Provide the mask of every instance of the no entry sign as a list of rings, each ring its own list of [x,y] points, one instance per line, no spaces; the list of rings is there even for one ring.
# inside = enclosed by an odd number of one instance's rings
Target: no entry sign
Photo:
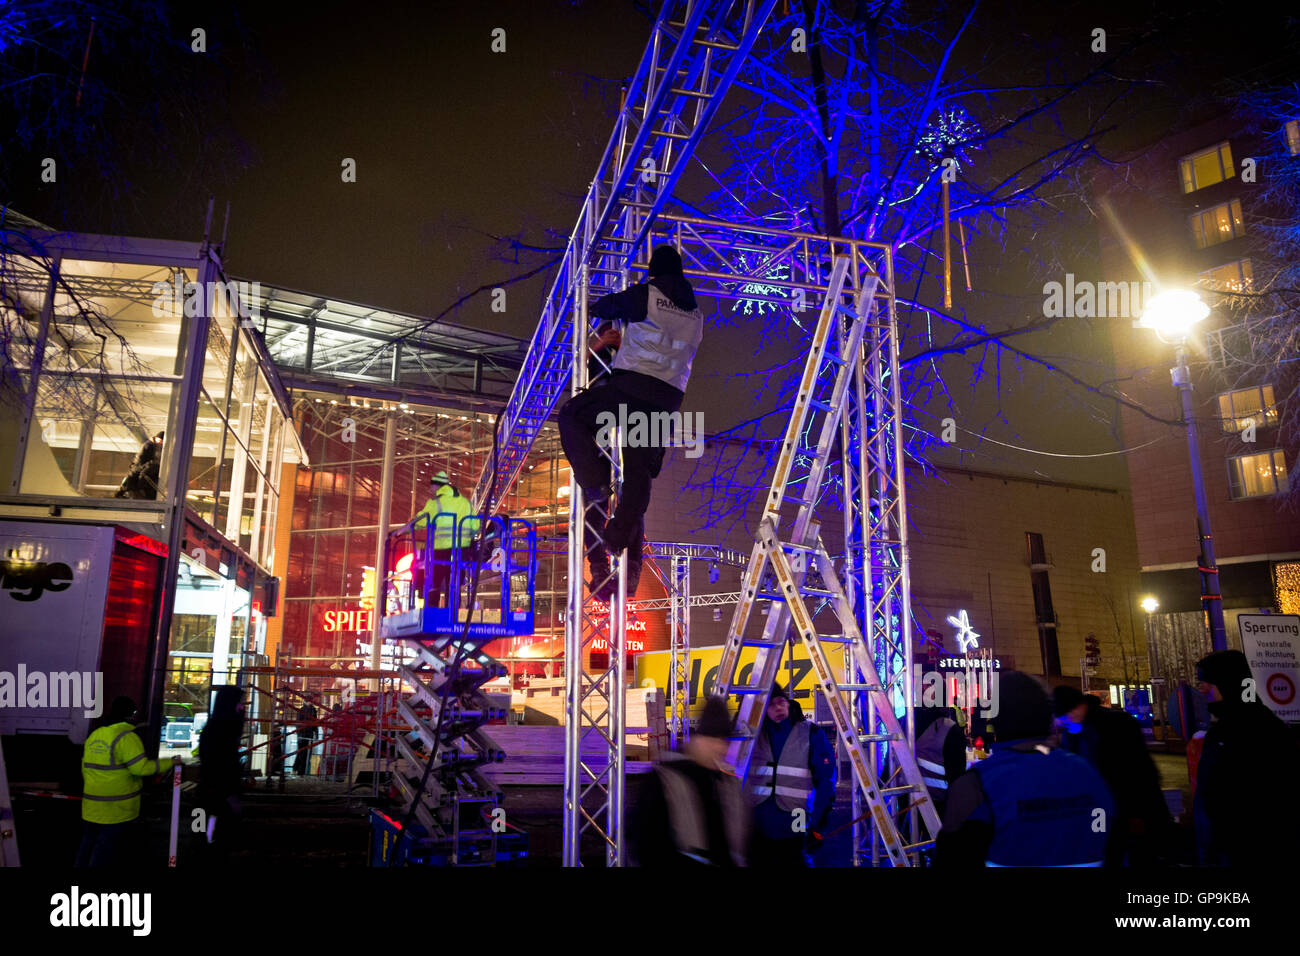
[[[1300,701],[1297,697],[1297,687],[1300,683],[1300,615],[1250,615],[1242,614],[1238,619],[1243,651],[1248,660],[1259,691],[1259,698],[1281,718],[1288,721],[1300,721]]]

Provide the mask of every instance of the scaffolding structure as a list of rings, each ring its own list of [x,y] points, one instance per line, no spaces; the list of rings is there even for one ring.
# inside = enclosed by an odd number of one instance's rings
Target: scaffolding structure
[[[637,73],[629,82],[614,130],[573,231],[513,391],[497,424],[498,461],[480,476],[473,501],[479,513],[491,513],[518,476],[533,442],[565,392],[576,396],[586,385],[590,298],[618,290],[645,273],[654,246],[676,246],[697,296],[803,311],[840,308],[845,292],[856,298],[855,340],[845,360],[852,369],[849,407],[837,420],[841,490],[829,494],[822,484],[825,461],[811,486],[785,499],[805,508],[841,495],[847,544],[836,614],[853,613],[869,659],[844,655],[849,675],[830,703],[854,714],[854,753],[868,747],[875,774],[855,773],[855,819],[862,789],[878,776],[886,780],[891,752],[913,746],[909,667],[911,630],[893,264],[888,245],[778,228],[736,224],[664,211],[675,185],[775,5],[775,0],[680,2],[664,2]],[[622,560],[611,565],[617,584],[608,606],[585,598],[586,509],[581,490],[571,479],[566,644],[567,706],[564,835],[564,865],[579,866],[582,835],[598,836],[606,866],[625,862],[623,751],[626,579]],[[686,734],[686,703],[676,695],[689,655],[689,554],[669,551],[662,572],[673,623],[674,744]],[[854,864],[874,859],[875,831],[856,823]],[[781,610],[769,616],[769,647],[785,643],[791,618]],[[588,670],[586,652],[596,638],[608,643],[607,667]],[[603,743],[604,761],[583,761],[583,740],[593,735]],[[615,434],[607,452],[617,484],[619,439]],[[780,519],[780,497],[767,510],[771,530]],[[764,554],[780,556],[781,545],[770,532]],[[887,694],[898,688],[905,691],[896,711]],[[881,720],[893,724],[893,733],[873,733]],[[903,858],[891,832],[891,861]]]

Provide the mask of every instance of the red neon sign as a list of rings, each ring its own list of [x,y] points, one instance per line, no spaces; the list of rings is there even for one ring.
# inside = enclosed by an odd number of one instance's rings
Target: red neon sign
[[[625,638],[625,650],[629,653],[644,651],[645,645],[643,640],[631,638]],[[594,638],[591,644],[591,650],[599,652],[608,652],[608,641],[604,638]]]
[[[373,630],[373,610],[367,609],[357,610],[325,610],[324,615],[324,631],[329,632],[347,632],[368,633]]]

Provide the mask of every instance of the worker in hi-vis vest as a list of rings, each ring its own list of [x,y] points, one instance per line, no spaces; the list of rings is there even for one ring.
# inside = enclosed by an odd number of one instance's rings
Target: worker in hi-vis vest
[[[159,773],[158,762],[147,758],[141,739],[135,732],[136,705],[129,697],[119,697],[114,700],[104,723],[87,738],[83,748],[82,771],[84,786],[82,800],[83,837],[78,854],[77,866],[119,866],[129,863],[140,838],[137,825],[144,779]]]
[[[652,483],[662,470],[667,440],[658,428],[627,426],[631,434],[621,434],[622,472],[617,508],[604,520],[613,492],[609,460],[599,445],[612,422],[669,422],[681,409],[694,358],[703,338],[704,315],[685,276],[680,254],[673,246],[656,247],[649,260],[646,280],[621,291],[604,295],[589,307],[588,316],[621,324],[611,373],[564,404],[559,411],[558,424],[562,446],[586,503],[588,561],[593,597],[608,602],[617,586],[610,573],[609,555],[640,554],[644,529],[643,519],[650,502]],[[637,582],[631,576],[641,565],[629,559],[627,593],[632,596]],[[614,345],[613,338],[600,337],[597,347]]]
[[[773,688],[751,756],[745,791],[754,810],[755,824],[749,860],[753,867],[802,867],[822,846],[827,821],[834,802],[836,771],[835,753],[820,727],[805,719],[799,706],[791,701],[786,690],[779,684]]]
[[[472,504],[452,484],[446,471],[440,471],[430,479],[432,495],[416,516],[427,515],[429,540],[433,550],[430,586],[429,607],[440,607],[440,597],[447,595],[453,551],[458,530],[461,546],[472,543],[475,529],[461,526],[462,519],[472,514]]]

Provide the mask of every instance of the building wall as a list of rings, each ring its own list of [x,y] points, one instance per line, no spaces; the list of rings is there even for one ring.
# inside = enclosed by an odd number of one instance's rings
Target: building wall
[[[1269,212],[1255,202],[1256,185],[1241,180],[1241,160],[1275,149],[1275,145],[1244,137],[1231,119],[1219,119],[1184,131],[1152,146],[1116,180],[1103,184],[1098,193],[1117,215],[1102,231],[1102,253],[1107,281],[1159,280],[1167,286],[1195,288],[1201,272],[1240,259],[1254,259],[1257,282],[1263,279],[1256,226]],[[1189,581],[1175,586],[1166,578],[1149,576],[1147,587],[1161,586],[1162,608],[1192,610],[1200,603],[1195,568],[1199,552],[1192,479],[1179,396],[1168,374],[1175,361],[1175,347],[1160,342],[1151,331],[1116,321],[1113,338],[1118,376],[1126,396],[1151,414],[1127,406],[1120,409],[1124,445],[1135,450],[1127,456],[1140,563],[1147,570],[1181,566]],[[1244,378],[1241,368],[1225,368],[1211,357],[1204,332],[1229,327],[1237,321],[1213,292],[1201,291],[1213,312],[1188,342],[1200,456],[1217,556],[1222,565],[1224,596],[1239,590],[1242,603],[1258,605],[1258,572],[1271,575],[1271,560],[1300,554],[1300,523],[1286,495],[1235,500],[1230,496],[1229,457],[1281,448],[1293,477],[1300,448],[1283,438],[1278,427],[1259,426],[1253,443],[1223,431],[1217,396],[1234,388],[1272,383],[1277,401],[1294,392],[1296,372],[1286,370]],[[1184,194],[1179,175],[1179,159],[1226,139],[1233,155],[1233,177]],[[1240,201],[1245,234],[1197,250],[1188,217],[1234,199]],[[1254,569],[1233,559],[1269,557]],[[1283,404],[1282,415],[1295,414]],[[1138,259],[1150,273],[1139,270]]]
[[[1095,633],[1102,650],[1097,677],[1122,678],[1127,655],[1131,677],[1135,628],[1143,676],[1146,672],[1146,653],[1143,641],[1136,543],[1128,497],[1119,491],[946,469],[937,475],[914,480],[909,492],[911,574],[914,609],[925,631],[938,630],[948,651],[956,651],[955,630],[945,618],[965,608],[983,646],[1001,657],[1012,656],[1016,669],[1043,675],[1025,533],[1040,533],[1052,567],[1047,573],[1057,622],[1062,676],[1079,678],[1085,636]],[[1094,549],[1105,550],[1105,572],[1093,571]]]

